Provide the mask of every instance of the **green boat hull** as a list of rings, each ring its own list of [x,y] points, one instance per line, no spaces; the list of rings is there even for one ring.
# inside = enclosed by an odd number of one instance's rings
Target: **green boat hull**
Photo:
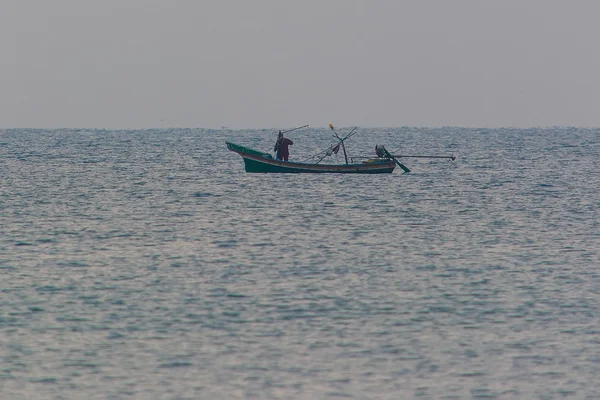
[[[228,142],[226,142],[228,149],[239,154],[244,160],[246,172],[253,173],[337,173],[360,174],[371,174],[392,173],[396,165],[393,160],[382,159],[372,162],[357,164],[314,164],[276,160],[270,154],[265,153]]]

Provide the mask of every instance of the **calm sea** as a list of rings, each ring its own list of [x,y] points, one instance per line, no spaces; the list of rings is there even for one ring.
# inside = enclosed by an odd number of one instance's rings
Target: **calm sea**
[[[532,129],[363,129],[346,144],[350,155],[373,155],[376,143],[402,154],[457,155],[457,161],[404,159],[412,173],[374,176],[246,174],[240,157],[226,149],[225,140],[263,150],[272,150],[276,130],[218,130],[184,129],[131,131],[79,130],[0,130],[0,399],[413,399],[600,399],[600,131],[570,128]],[[291,159],[303,160],[335,142],[326,128],[291,132]]]

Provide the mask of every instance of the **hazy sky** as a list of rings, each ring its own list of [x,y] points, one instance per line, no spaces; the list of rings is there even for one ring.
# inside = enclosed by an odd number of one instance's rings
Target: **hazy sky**
[[[176,127],[284,128],[304,124],[324,127],[330,122],[340,126],[415,126],[518,127],[564,125],[600,127],[600,0],[568,0],[246,0],[0,0],[0,127],[65,127],[120,128]]]

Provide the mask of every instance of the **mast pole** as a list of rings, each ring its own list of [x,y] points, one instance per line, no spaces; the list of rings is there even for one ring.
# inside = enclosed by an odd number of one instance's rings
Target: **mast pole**
[[[340,142],[342,146],[343,151],[345,158],[346,165],[347,164],[349,164],[347,154],[345,147],[344,140],[349,137],[356,128],[351,131],[344,139],[340,138],[335,130],[334,126],[330,123],[329,126],[334,133],[334,135]]]
[[[342,142],[342,148],[344,153],[346,164],[349,164],[347,155],[344,143],[342,140],[341,144]]]

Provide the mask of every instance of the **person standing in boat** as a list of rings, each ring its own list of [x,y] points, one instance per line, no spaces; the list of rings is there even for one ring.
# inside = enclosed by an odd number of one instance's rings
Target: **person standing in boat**
[[[278,138],[276,143],[274,147],[274,151],[276,152],[276,159],[281,160],[288,161],[289,157],[289,145],[293,145],[293,141],[289,139],[284,137],[282,132],[279,130]]]

